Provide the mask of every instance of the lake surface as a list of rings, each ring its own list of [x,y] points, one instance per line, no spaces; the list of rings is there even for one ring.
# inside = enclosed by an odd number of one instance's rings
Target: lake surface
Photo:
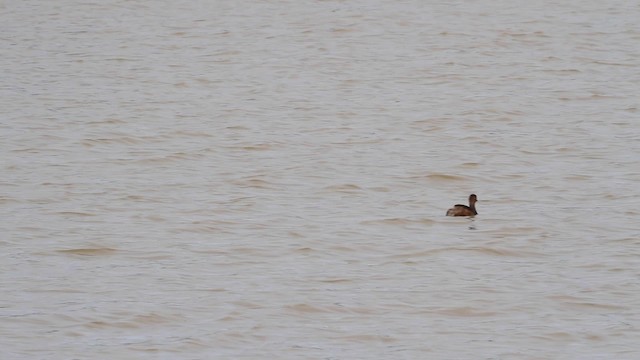
[[[640,117],[638,94],[640,79],[640,5],[634,1],[378,1],[28,1],[0,3],[1,42],[0,141],[0,358],[7,359],[640,359]],[[444,217],[451,204],[464,203],[471,192],[479,195],[477,218]]]

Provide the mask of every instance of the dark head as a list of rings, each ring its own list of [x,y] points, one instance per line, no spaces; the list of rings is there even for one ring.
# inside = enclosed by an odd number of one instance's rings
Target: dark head
[[[471,194],[469,197],[469,203],[472,208],[477,201],[478,201],[477,198],[476,194]]]

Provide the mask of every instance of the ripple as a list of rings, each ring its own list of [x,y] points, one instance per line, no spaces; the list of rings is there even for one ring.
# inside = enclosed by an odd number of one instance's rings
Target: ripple
[[[434,220],[424,218],[420,219],[400,218],[388,218],[386,219],[374,220],[370,220],[362,221],[361,224],[366,225],[374,225],[378,224],[385,225],[390,225],[401,226],[415,224],[422,224],[426,225],[430,224],[434,224],[437,222]]]
[[[434,174],[422,175],[418,175],[410,177],[410,178],[415,179],[423,179],[425,178],[430,181],[439,182],[463,181],[468,180],[468,178],[464,176],[460,176],[447,174],[437,173],[432,173]]]
[[[63,211],[61,212],[56,212],[55,214],[66,216],[89,217],[94,216],[96,216],[96,214],[85,212],[67,211]]]
[[[299,303],[301,304],[290,305],[286,306],[286,310],[287,309],[294,312],[301,313],[323,313],[330,312],[326,309],[321,307],[309,305],[310,304]]]
[[[497,315],[497,312],[492,312],[480,310],[470,307],[455,307],[451,308],[447,308],[439,309],[432,311],[438,314],[451,316],[464,317],[486,317],[493,316]]]
[[[324,190],[326,190],[334,192],[339,192],[350,193],[357,192],[362,190],[362,188],[357,185],[353,184],[339,184],[337,185],[332,185],[324,188]]]
[[[252,177],[254,178],[248,178],[236,180],[232,182],[234,184],[242,187],[262,189],[270,189],[274,188],[274,184],[267,181],[263,179]]]
[[[72,249],[58,250],[55,252],[66,254],[77,255],[88,256],[92,256],[111,255],[119,251],[112,248],[100,247],[98,248],[78,248]]]
[[[474,246],[472,247],[447,247],[432,249],[418,251],[407,253],[392,255],[388,258],[397,259],[404,259],[420,257],[432,256],[444,253],[461,252],[470,252],[493,256],[508,257],[524,257],[537,256],[540,254],[528,251],[519,251],[501,248],[481,246]]]

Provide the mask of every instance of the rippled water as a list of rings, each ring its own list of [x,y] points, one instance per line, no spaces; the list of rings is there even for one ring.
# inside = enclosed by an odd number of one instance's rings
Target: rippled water
[[[3,42],[1,97],[0,252],[0,354],[3,359],[276,359],[640,359],[640,231],[638,203],[640,178],[640,129],[637,94],[640,81],[640,5],[626,1],[568,3],[493,1],[448,2],[410,1],[139,1],[73,2],[8,1],[0,4]],[[477,218],[445,218],[446,208],[465,201],[471,191],[479,195]]]

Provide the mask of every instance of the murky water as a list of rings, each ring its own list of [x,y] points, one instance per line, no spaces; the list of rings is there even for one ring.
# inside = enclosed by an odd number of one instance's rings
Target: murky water
[[[1,140],[0,223],[0,356],[5,359],[639,359],[640,355],[640,209],[640,125],[637,94],[640,81],[640,5],[632,1],[566,3],[487,1],[457,2],[399,1],[142,1],[72,2],[7,1],[0,5],[3,52],[0,61]],[[445,218],[445,210],[474,192],[479,195],[477,218]]]

